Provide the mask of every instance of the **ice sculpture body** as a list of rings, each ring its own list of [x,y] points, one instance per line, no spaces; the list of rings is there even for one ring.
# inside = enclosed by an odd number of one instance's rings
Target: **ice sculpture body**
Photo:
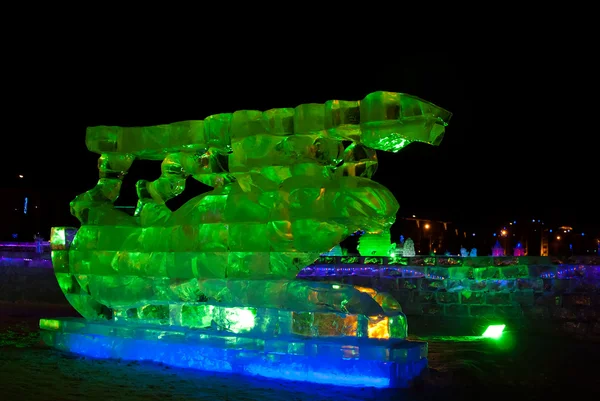
[[[477,257],[477,250],[476,248],[472,248],[469,254],[470,257]]]
[[[266,111],[240,111],[210,116],[202,121],[188,121],[159,126],[135,128],[102,126],[88,128],[86,142],[88,149],[99,154],[100,178],[96,186],[71,202],[71,213],[80,220],[81,226],[68,250],[68,256],[56,254],[56,265],[69,264],[57,270],[59,282],[72,303],[85,317],[97,313],[100,305],[115,309],[128,309],[146,305],[209,300],[247,305],[299,309],[296,299],[316,299],[338,310],[341,299],[372,310],[365,297],[351,288],[327,291],[289,284],[299,271],[354,232],[361,230],[371,233],[386,232],[395,220],[399,204],[387,189],[371,179],[377,165],[376,150],[396,152],[415,140],[435,145],[440,142],[451,113],[414,96],[388,92],[374,92],[360,101],[334,101]],[[119,195],[123,178],[135,159],[162,160],[161,176],[154,181],[139,181],[136,186],[139,199],[135,217],[113,208],[113,203]],[[172,212],[164,203],[182,192],[189,176],[215,188],[210,192],[196,197]],[[260,291],[261,298],[250,291]]]
[[[460,250],[460,253],[461,257],[468,257],[469,255],[469,253],[466,248],[462,247]]]
[[[344,254],[344,250],[339,244],[335,246],[330,250],[330,251],[323,254],[320,256],[343,256]]]

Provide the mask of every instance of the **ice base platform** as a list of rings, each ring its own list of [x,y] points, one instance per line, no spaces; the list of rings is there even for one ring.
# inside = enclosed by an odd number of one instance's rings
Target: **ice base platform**
[[[427,343],[397,339],[380,339],[360,337],[308,337],[293,335],[271,337],[247,333],[238,333],[212,328],[196,328],[116,321],[112,320],[94,321],[77,318],[40,319],[42,338],[47,345],[60,350],[96,358],[144,361],[151,361],[177,367],[286,380],[302,381],[343,386],[406,388],[427,369]]]

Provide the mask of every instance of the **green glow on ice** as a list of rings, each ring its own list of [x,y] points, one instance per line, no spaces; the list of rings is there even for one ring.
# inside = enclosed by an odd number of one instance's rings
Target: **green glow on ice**
[[[484,333],[483,332],[482,337],[486,338],[495,339],[500,339],[504,330],[506,326],[503,324],[501,325],[492,325],[488,326]]]

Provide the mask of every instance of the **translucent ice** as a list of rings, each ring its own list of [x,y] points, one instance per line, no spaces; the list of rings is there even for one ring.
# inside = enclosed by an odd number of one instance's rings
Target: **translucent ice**
[[[364,233],[359,239],[358,250],[361,256],[388,256],[394,248],[393,244],[391,244],[391,236],[389,231],[385,230],[378,234]]]

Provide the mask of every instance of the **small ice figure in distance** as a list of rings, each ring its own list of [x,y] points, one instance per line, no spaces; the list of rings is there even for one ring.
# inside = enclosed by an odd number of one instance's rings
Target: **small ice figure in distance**
[[[520,241],[514,249],[514,256],[520,257],[518,256],[525,256],[524,248],[523,247]]]
[[[412,239],[408,238],[404,243],[403,250],[403,256],[406,257],[413,257],[415,256],[415,252],[414,243]]]
[[[470,255],[468,256],[473,257],[477,257],[477,250],[476,248],[472,248],[470,252]]]
[[[460,252],[460,256],[463,257],[468,257],[469,255],[467,250],[465,249],[467,248],[461,247]]]

